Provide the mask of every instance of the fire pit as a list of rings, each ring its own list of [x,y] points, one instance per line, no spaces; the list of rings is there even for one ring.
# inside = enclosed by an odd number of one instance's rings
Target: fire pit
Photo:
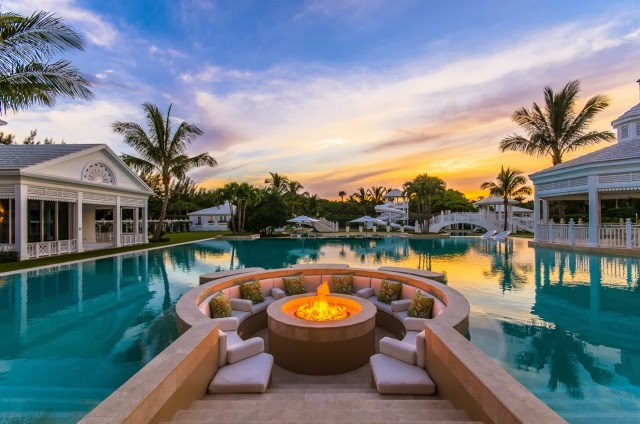
[[[353,296],[328,293],[328,287],[325,282],[318,290],[318,296],[306,294],[288,297],[274,302],[267,308],[269,335],[268,343],[270,352],[274,357],[276,364],[286,369],[297,373],[315,375],[330,375],[348,372],[365,365],[374,353],[375,306],[366,300]]]

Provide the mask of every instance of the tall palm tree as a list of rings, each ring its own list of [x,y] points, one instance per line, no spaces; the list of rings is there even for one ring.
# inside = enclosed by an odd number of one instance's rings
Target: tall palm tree
[[[268,186],[269,190],[273,193],[282,195],[286,192],[288,181],[289,183],[289,178],[283,175],[281,175],[276,172],[269,172],[270,177],[265,179],[265,182]]]
[[[504,212],[504,230],[507,231],[508,220],[508,216],[507,212],[509,199],[522,195],[529,195],[532,193],[532,189],[528,186],[526,186],[527,179],[520,170],[508,168],[506,170],[502,165],[500,173],[496,177],[497,182],[492,181],[488,181],[481,184],[481,189],[489,189],[491,195],[501,197],[503,198]]]
[[[377,204],[382,204],[384,201],[384,196],[388,190],[384,187],[380,186],[376,187],[377,186],[372,186],[371,188],[367,190],[367,193],[369,198],[372,203]]]
[[[174,178],[181,179],[185,177],[188,171],[198,167],[207,166],[213,167],[217,164],[216,160],[207,153],[203,153],[192,157],[186,156],[186,148],[196,137],[203,134],[199,128],[186,122],[182,122],[172,135],[171,112],[172,105],[170,105],[165,118],[156,105],[146,101],[142,106],[145,111],[149,132],[145,132],[141,126],[134,122],[123,122],[117,121],[112,124],[112,128],[115,133],[123,136],[125,144],[133,148],[141,157],[123,154],[122,159],[131,167],[141,173],[155,173],[160,174],[164,190],[162,206],[157,226],[154,231],[153,240],[159,240],[169,201],[171,183]]]
[[[56,55],[70,49],[83,50],[83,41],[81,36],[65,24],[61,18],[46,12],[37,12],[28,17],[10,13],[0,13],[0,77],[0,113],[5,113],[9,110],[16,111],[22,110],[36,104],[47,106],[54,105],[57,97],[61,96],[89,100],[93,98],[93,94],[89,88],[90,84],[68,60],[49,61]]]
[[[549,85],[544,88],[544,108],[534,102],[531,110],[524,108],[518,109],[511,118],[527,133],[528,137],[516,134],[505,137],[500,144],[500,148],[503,152],[508,151],[519,151],[532,156],[551,156],[553,166],[563,162],[563,154],[604,141],[610,142],[615,140],[614,134],[609,131],[588,131],[588,127],[592,124],[597,114],[610,105],[608,96],[598,94],[590,98],[577,114],[575,110],[577,98],[580,91],[580,84],[579,80],[568,82],[561,91],[556,93]]]
[[[338,195],[341,199],[341,202],[344,203],[344,198],[347,194],[346,192],[341,190],[338,194]]]
[[[426,174],[421,174],[412,180],[404,184],[403,187],[405,195],[411,199],[415,199],[419,214],[431,214],[431,206],[435,197],[446,192],[446,183],[440,178]]]
[[[366,206],[368,202],[369,198],[367,191],[363,188],[365,187],[361,187],[357,189],[357,190],[352,196],[355,202],[360,204],[361,205],[363,210],[363,214],[366,214]]]

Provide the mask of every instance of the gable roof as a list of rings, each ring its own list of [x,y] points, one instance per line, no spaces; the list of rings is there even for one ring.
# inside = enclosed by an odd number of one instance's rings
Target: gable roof
[[[209,215],[231,215],[231,209],[229,204],[230,203],[226,202],[222,205],[220,205],[201,210],[188,213],[188,216]]]
[[[587,164],[592,164],[624,160],[635,159],[640,159],[640,140],[629,141],[618,143],[584,155],[579,157],[539,171],[530,176],[535,176],[546,173]]]
[[[0,170],[11,170],[22,169],[66,156],[85,150],[95,148],[101,145],[91,144],[51,144],[47,145],[0,145]]]
[[[612,126],[614,126],[619,122],[626,119],[627,118],[636,117],[640,116],[640,103],[639,103],[624,113],[619,117],[613,121],[611,122]]]

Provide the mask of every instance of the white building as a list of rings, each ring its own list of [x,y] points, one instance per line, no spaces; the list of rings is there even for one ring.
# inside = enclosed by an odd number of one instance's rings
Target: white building
[[[83,251],[89,249],[147,243],[147,198],[154,193],[106,144],[63,144],[58,145],[0,145],[0,250],[17,250],[21,259]],[[108,242],[96,241],[96,212],[99,208],[112,210],[114,226]]]
[[[223,231],[229,229],[229,223],[232,216],[230,203],[226,202],[224,204],[217,206],[189,213],[190,229],[192,231]]]
[[[535,241],[539,243],[547,243],[596,247],[608,247],[634,249],[640,248],[640,227],[628,217],[625,222],[613,224],[601,224],[601,199],[624,199],[632,197],[640,197],[640,102],[611,123],[617,134],[617,143],[574,159],[532,174],[530,178],[534,185],[534,207]],[[554,223],[549,216],[548,201],[588,200],[589,210],[588,223],[576,222],[568,222]]]

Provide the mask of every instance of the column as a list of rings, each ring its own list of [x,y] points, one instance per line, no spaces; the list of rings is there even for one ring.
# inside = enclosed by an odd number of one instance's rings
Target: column
[[[544,223],[548,223],[549,221],[549,207],[548,200],[544,199],[542,199],[542,222]]]
[[[540,208],[540,200],[534,190],[534,215],[533,219],[534,227],[534,241],[537,241],[539,236],[538,231],[538,226],[540,222],[540,215],[541,217]],[[535,187],[534,185],[534,189],[535,191]]]
[[[142,218],[143,222],[142,228],[143,226],[143,243],[148,243],[148,199],[145,199],[144,204],[143,214]]]
[[[75,206],[75,211],[74,215],[75,217],[74,233],[74,237],[76,240],[76,248],[77,252],[83,252],[83,233],[82,229],[83,221],[83,192],[78,192],[77,202]]]
[[[138,244],[139,224],[139,208],[134,206],[133,211],[133,222],[134,244]]]
[[[121,205],[121,200],[120,196],[116,196],[116,202],[115,206],[113,210],[113,247],[120,247],[121,245],[122,218]]]
[[[598,227],[600,219],[600,201],[599,194],[597,190],[597,176],[588,176],[588,187],[589,219],[589,241],[588,246],[597,247],[599,243]]]
[[[19,254],[20,260],[28,259],[29,255],[27,246],[28,242],[28,216],[27,199],[28,189],[27,185],[20,184],[16,184],[14,188],[15,204],[15,248]]]

